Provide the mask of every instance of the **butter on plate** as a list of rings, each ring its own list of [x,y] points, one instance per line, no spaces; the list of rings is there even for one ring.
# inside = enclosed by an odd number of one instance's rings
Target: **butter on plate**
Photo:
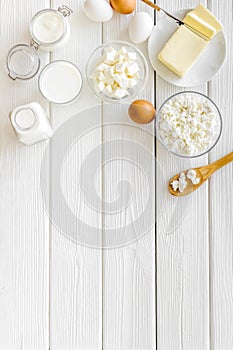
[[[198,59],[208,44],[209,40],[205,40],[183,25],[182,24],[170,38],[158,55],[157,59],[173,72],[180,77],[183,77],[191,68]],[[203,5],[199,5],[199,6],[187,14],[183,21],[204,34],[210,39],[218,32],[222,29],[222,25],[214,16],[210,11],[206,9]]]
[[[198,58],[209,42],[201,38],[185,27],[181,26],[171,37],[159,54],[158,57],[159,60],[172,71],[176,74],[181,77],[185,75]]]
[[[183,20],[183,22],[189,25],[198,31],[204,34],[209,40],[213,38],[219,31],[223,29],[222,25],[216,18],[206,7],[201,4],[200,4],[193,10],[189,12]]]

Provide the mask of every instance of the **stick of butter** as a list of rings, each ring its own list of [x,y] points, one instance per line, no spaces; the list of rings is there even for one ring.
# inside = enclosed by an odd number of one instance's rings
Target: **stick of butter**
[[[184,26],[180,26],[177,30],[171,37],[168,41],[164,47],[160,52],[158,56],[158,60],[160,61],[172,71],[179,76],[182,77],[185,75],[197,60],[201,54],[208,44],[208,42],[203,39],[195,34]]]
[[[189,12],[183,20],[183,22],[189,25],[195,29],[196,30],[202,33],[210,39],[213,38],[216,33],[223,29],[222,25],[216,18],[206,7],[201,4],[200,4],[193,10]]]
[[[208,41],[206,41],[189,29],[182,25],[172,36],[158,55],[158,59],[174,73],[181,77],[185,75],[197,60],[207,45]],[[187,14],[183,21],[190,26],[199,32],[203,33],[209,40],[224,27],[206,7],[201,4]]]

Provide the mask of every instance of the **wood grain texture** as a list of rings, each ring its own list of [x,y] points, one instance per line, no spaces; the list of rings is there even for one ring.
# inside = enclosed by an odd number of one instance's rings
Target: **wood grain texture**
[[[10,111],[18,105],[38,100],[46,109],[46,104],[39,96],[36,79],[24,82],[20,81],[15,82],[8,78],[5,63],[7,53],[11,46],[20,43],[29,43],[30,38],[29,29],[29,21],[37,11],[49,6],[49,1],[43,0],[39,2],[26,1],[22,7],[17,1],[1,1],[1,70],[0,74],[1,96],[0,151],[0,191],[1,195],[0,208],[0,322],[0,350],[7,350],[15,349],[36,350],[48,349],[49,345],[48,319],[49,301],[48,295],[49,239],[49,225],[48,218],[44,211],[40,190],[40,166],[46,142],[29,147],[19,144],[10,125],[8,116]],[[48,54],[44,53],[41,57],[42,66],[48,61]]]
[[[148,166],[148,154],[154,155],[153,124],[142,128],[130,121],[127,115],[127,106],[104,107],[91,95],[84,78],[84,86],[80,98],[73,104],[65,107],[50,105],[39,95],[36,78],[26,82],[12,81],[8,78],[5,68],[5,60],[9,47],[18,43],[28,43],[30,39],[29,24],[31,18],[37,11],[50,6],[56,8],[61,4],[58,0],[8,1],[2,0],[0,13],[1,47],[0,87],[1,91],[0,128],[0,350],[101,350],[156,350],[178,350],[233,350],[233,297],[232,292],[233,276],[232,253],[233,245],[232,230],[232,164],[222,169],[203,187],[186,200],[172,199],[166,191],[166,182],[175,173],[192,166],[204,165],[232,151],[232,69],[233,15],[232,0],[227,0],[223,3],[216,0],[203,1],[224,24],[228,50],[226,60],[222,69],[210,83],[193,89],[208,94],[217,104],[222,112],[224,125],[221,140],[210,154],[191,162],[173,157],[157,142],[156,192],[153,180],[149,186],[147,180],[154,177],[154,161]],[[85,241],[85,222],[95,227],[98,239],[106,244],[108,228],[125,227],[136,220],[143,212],[149,191],[157,196],[157,237],[153,226],[147,234],[129,244],[125,244],[128,234],[127,228],[122,231],[115,230],[115,239],[124,240],[123,247],[101,251],[76,244],[50,222],[41,196],[40,181],[41,164],[47,142],[28,147],[19,144],[9,123],[8,114],[15,106],[33,101],[39,101],[50,115],[54,130],[67,123],[74,114],[88,108],[97,107],[91,110],[91,118],[98,127],[88,132],[73,144],[65,158],[59,175],[64,196],[70,208],[82,221],[77,230]],[[39,51],[42,67],[51,60],[66,59],[76,64],[84,75],[85,65],[90,54],[101,43],[114,39],[129,40],[127,30],[131,16],[115,15],[111,21],[102,25],[89,20],[82,12],[82,0],[69,0],[65,3],[75,11],[70,20],[72,31],[70,40],[64,47],[53,53]],[[93,150],[101,168],[95,175],[95,191],[103,199],[102,212],[87,206],[80,193],[80,170],[82,166],[87,178],[83,185],[88,184],[92,167],[85,163]],[[157,75],[154,82],[154,73],[150,67],[149,81],[142,97],[156,103],[157,110],[165,98],[181,90],[167,83]],[[56,159],[55,142],[50,143],[50,158],[47,165],[46,179],[50,181],[49,196],[52,215],[56,209],[53,199],[53,182],[57,181],[57,174],[53,174],[53,165]],[[156,2],[167,10],[196,7],[198,0],[163,1]],[[122,210],[117,213],[109,213],[109,207],[116,202]],[[153,11],[138,1],[138,10],[145,10],[153,16]],[[136,238],[142,227],[134,223],[132,232]],[[132,142],[136,146],[129,159],[125,156]],[[147,47],[146,43],[139,46],[146,55]],[[143,151],[136,152],[136,147],[144,145]],[[69,227],[65,213],[61,219]],[[150,220],[155,221],[152,206]],[[110,153],[112,161],[104,163]],[[84,127],[79,114],[79,127]],[[120,144],[110,143],[114,140],[120,140]],[[128,182],[132,188],[123,187]]]
[[[158,348],[162,350],[173,349],[205,350],[209,348],[209,292],[208,229],[208,186],[205,186],[191,196],[190,201],[186,198],[178,203],[176,199],[170,197],[163,192],[162,199],[157,197],[157,209],[166,201],[165,211],[158,222],[157,229],[157,330]],[[207,163],[208,157],[204,156],[191,162],[173,156],[173,163],[166,152],[158,142],[157,147],[157,156],[165,174],[166,182],[176,173],[191,167]],[[167,83],[157,75],[156,80],[156,95],[157,109],[167,97],[181,90]],[[157,4],[168,10],[173,11],[184,8],[193,8],[198,5],[199,1],[177,1],[172,3],[168,1],[158,1]],[[196,91],[207,92],[207,86],[201,86],[194,89]],[[169,220],[173,217],[172,230],[168,233]]]
[[[59,229],[52,224],[51,228],[50,283],[50,343],[51,349],[59,350],[90,349],[96,350],[101,349],[102,343],[102,258],[101,251],[84,247],[68,239]],[[82,222],[77,228],[78,233],[85,236],[85,223],[89,223],[96,228],[96,234],[101,235],[101,213],[88,211],[77,187],[80,182],[80,167],[84,163],[88,153],[97,147],[101,142],[101,114],[99,110],[99,115],[92,116],[90,112],[90,118],[95,118],[100,127],[93,133],[88,133],[71,147],[67,157],[63,164],[61,183],[68,204]],[[81,1],[70,0],[65,2],[74,12],[69,19],[71,26],[71,37],[64,47],[51,54],[51,60],[64,59],[69,60],[78,66],[85,78],[85,68],[87,60],[91,53],[101,42],[101,24],[90,21],[83,13]],[[65,107],[51,105],[51,117],[54,130],[67,123],[72,116],[89,107],[99,104],[91,94],[84,79],[84,86],[78,101]],[[52,142],[51,147],[52,160],[50,159],[51,166],[56,160],[56,152]],[[51,3],[53,8],[58,8],[60,1],[55,0]],[[83,167],[87,177],[90,169]],[[95,156],[101,158],[101,151]],[[81,117],[77,117],[82,127]],[[98,189],[101,194],[101,181]],[[55,203],[51,204],[53,218],[53,207]],[[64,222],[68,219],[64,214]],[[70,222],[66,222],[67,230]],[[70,135],[64,135],[65,139]]]
[[[103,149],[103,163],[107,154],[111,154],[112,160],[104,169],[103,179],[104,189],[104,233],[111,227],[115,235],[120,234],[116,227],[125,227],[119,238],[119,242],[126,242],[130,229],[130,222],[134,226],[133,230],[135,237],[135,242],[119,248],[106,249],[103,254],[103,348],[110,350],[130,349],[135,350],[156,349],[155,328],[155,246],[154,209],[152,205],[149,219],[152,224],[151,230],[140,239],[136,239],[143,228],[136,225],[136,220],[141,214],[139,208],[145,206],[146,191],[150,192],[154,199],[154,150],[153,123],[144,129],[131,122],[127,114],[128,105],[123,107],[113,105],[109,114],[107,105],[103,107],[103,140],[106,144]],[[128,23],[133,15],[125,16],[114,14],[113,21],[103,24],[103,41],[120,40],[129,41],[128,32]],[[150,67],[148,84],[141,97],[154,102],[154,74]],[[145,151],[137,154],[136,147],[129,158],[126,156],[127,148],[134,142],[138,145],[145,145]],[[116,195],[120,183],[125,180],[132,188],[132,199],[127,191],[120,192]],[[119,213],[108,213],[108,203],[118,199]],[[138,3],[138,11],[143,10],[153,15],[153,11],[144,5]],[[146,176],[152,180],[151,186],[145,183],[143,171],[147,169]],[[148,153],[152,153],[152,159],[149,168],[145,160]],[[115,139],[119,139],[122,143],[117,146],[110,143]],[[146,54],[146,42],[138,47]],[[104,125],[113,122],[117,125],[109,127]],[[136,167],[140,165],[141,171]],[[125,208],[123,203],[128,203]],[[125,141],[129,139],[129,145]]]
[[[233,330],[232,326],[233,322],[233,276],[232,253],[233,243],[232,214],[233,210],[232,201],[233,196],[232,183],[233,176],[232,175],[233,166],[230,164],[215,174],[210,181],[210,195],[209,199],[210,207],[210,261],[211,313],[211,349],[216,350],[229,350],[233,348]],[[219,107],[222,113],[223,121],[223,132],[220,140],[218,144],[210,154],[210,162],[214,161],[219,158],[232,151],[233,147],[232,137],[233,127],[232,115],[233,111],[233,89],[232,84],[233,80],[232,65],[233,39],[233,8],[232,1],[226,1],[224,6],[214,0],[208,2],[211,9],[218,17],[223,24],[227,43],[227,55],[226,60],[220,72],[209,84],[209,94]]]

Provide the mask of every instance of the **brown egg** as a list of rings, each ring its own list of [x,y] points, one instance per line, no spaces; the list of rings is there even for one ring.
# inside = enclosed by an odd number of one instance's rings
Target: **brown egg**
[[[156,114],[156,110],[152,104],[148,101],[144,100],[134,100],[136,101],[132,102],[130,106],[129,105],[128,113],[131,119],[135,122],[141,124],[145,124],[150,123],[154,119]]]
[[[121,14],[128,14],[132,13],[135,10],[136,6],[136,0],[110,0],[110,4],[115,11]]]

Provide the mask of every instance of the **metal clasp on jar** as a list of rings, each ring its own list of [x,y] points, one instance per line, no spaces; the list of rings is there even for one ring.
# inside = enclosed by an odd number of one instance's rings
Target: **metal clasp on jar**
[[[30,40],[30,45],[36,52],[38,50],[40,46],[39,43],[38,43],[33,39]]]
[[[65,5],[61,5],[58,9],[57,11],[61,13],[62,13],[63,16],[66,17],[70,16],[73,12],[70,8]]]

